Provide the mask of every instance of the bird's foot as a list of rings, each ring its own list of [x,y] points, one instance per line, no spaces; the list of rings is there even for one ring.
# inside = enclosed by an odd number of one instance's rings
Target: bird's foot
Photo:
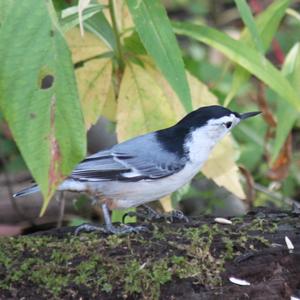
[[[118,234],[122,235],[123,234],[138,233],[145,232],[149,232],[149,229],[145,226],[133,226],[125,224],[124,224],[120,227],[116,227],[112,225],[108,228],[107,229],[107,233]]]
[[[78,226],[77,227],[75,230],[75,235],[78,235],[83,232],[94,232],[96,231],[101,232],[105,232],[105,228],[101,226],[94,225],[86,223],[84,224],[82,224]]]
[[[143,209],[144,207],[146,211],[146,213],[135,211],[137,212],[130,212],[126,213],[123,217],[123,224],[127,216],[128,217],[136,217],[140,218],[144,220],[153,221],[164,220],[168,222],[173,223],[179,221],[183,221],[187,223],[189,222],[189,219],[184,215],[182,211],[178,210],[174,210],[167,214],[161,214],[157,212],[149,206],[145,205],[143,205]]]
[[[129,217],[136,217],[142,219],[142,220],[155,221],[162,219],[164,219],[164,215],[157,212],[154,209],[147,205],[142,205],[142,206],[144,209],[144,211],[137,211],[139,210],[127,212],[128,213],[124,214],[122,222],[125,223],[126,218]]]
[[[137,226],[123,225],[119,227],[113,226],[115,225],[109,224],[104,226],[100,226],[89,224],[83,224],[79,226],[78,226],[75,231],[75,235],[79,235],[82,232],[99,232],[109,234],[114,234],[119,235],[133,233],[148,232],[149,230],[147,227],[143,226]]]
[[[178,210],[174,210],[164,216],[167,222],[173,223],[178,221],[180,222],[184,221],[182,222],[188,223],[189,221],[188,217],[186,217],[182,211]]]

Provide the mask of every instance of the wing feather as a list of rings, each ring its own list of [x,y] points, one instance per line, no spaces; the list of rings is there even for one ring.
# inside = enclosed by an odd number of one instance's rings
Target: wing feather
[[[148,180],[166,177],[171,175],[183,168],[183,164],[177,163],[174,165],[168,165],[164,163],[160,163],[150,160],[146,160],[140,157],[127,154],[117,154],[112,152],[110,156],[103,156],[95,157],[91,160],[88,158],[78,165],[71,175],[71,178],[83,181],[100,181],[107,180],[130,181],[138,181],[144,179],[148,179]]]
[[[104,181],[108,180],[127,181],[152,180],[169,176],[177,172],[183,168],[185,164],[185,161],[180,159],[172,153],[169,153],[162,149],[156,141],[154,135],[148,134],[117,145],[108,150],[102,151],[88,157],[79,164],[70,176],[73,179],[83,181]]]

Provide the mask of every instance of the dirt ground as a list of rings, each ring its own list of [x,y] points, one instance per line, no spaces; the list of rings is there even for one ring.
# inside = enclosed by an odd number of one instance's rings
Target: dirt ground
[[[205,216],[193,219],[188,223],[180,222],[171,224],[162,220],[155,222],[144,222],[150,232],[120,236],[91,233],[85,233],[75,236],[73,227],[66,227],[24,236],[5,238],[0,238],[0,299],[274,299],[291,299],[291,295],[300,298],[300,212],[272,211],[260,208],[244,217],[231,218],[232,224],[228,225],[216,223],[213,217]],[[230,277],[245,280],[249,285],[241,286],[231,282]],[[292,242],[295,249],[288,250],[285,240],[286,235]]]

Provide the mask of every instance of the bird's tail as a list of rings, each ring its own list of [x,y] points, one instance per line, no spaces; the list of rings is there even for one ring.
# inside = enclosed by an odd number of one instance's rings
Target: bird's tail
[[[32,185],[34,186],[28,187],[14,194],[13,197],[21,197],[40,191],[40,190],[37,184]]]

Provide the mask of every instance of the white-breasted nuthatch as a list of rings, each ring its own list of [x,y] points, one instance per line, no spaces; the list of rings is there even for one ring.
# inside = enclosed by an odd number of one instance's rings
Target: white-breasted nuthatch
[[[138,228],[126,226],[120,229],[113,226],[110,220],[108,209],[123,209],[138,206],[163,197],[175,191],[190,181],[199,171],[209,156],[213,148],[222,137],[237,125],[240,121],[256,115],[261,112],[251,112],[239,114],[221,106],[214,105],[200,108],[188,114],[174,126],[139,136],[114,146],[109,149],[95,153],[82,161],[58,188],[59,191],[67,191],[86,192],[94,197],[98,197],[101,201],[107,228],[108,231],[117,233],[131,231],[137,231]],[[27,195],[39,191],[38,185],[34,185],[15,194],[15,197]]]

